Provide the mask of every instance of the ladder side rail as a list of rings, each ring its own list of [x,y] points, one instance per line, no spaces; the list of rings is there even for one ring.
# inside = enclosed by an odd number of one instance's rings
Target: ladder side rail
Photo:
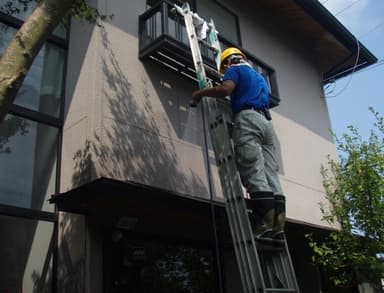
[[[233,240],[234,244],[234,249],[237,261],[241,279],[243,287],[246,292],[252,292],[252,288],[255,288],[255,283],[252,279],[252,275],[248,269],[247,258],[245,248],[242,242],[240,242],[237,240]],[[239,231],[235,226],[239,225],[239,223],[236,223],[234,213],[233,207],[227,204],[226,205],[226,209],[228,217],[228,221],[230,225],[231,234],[233,239],[239,239],[240,235],[238,235]]]
[[[235,213],[234,212],[235,219],[239,224],[234,228],[238,228],[241,235],[240,239],[237,240],[239,245],[241,249],[245,250],[246,259],[246,263],[249,272],[252,278],[253,284],[253,288],[257,288],[258,284],[262,286],[260,287],[265,287],[262,281],[263,279],[260,273],[261,271],[255,269],[260,267],[257,252],[253,242],[253,234],[250,228],[248,216],[247,212],[244,205],[243,195],[242,190],[240,185],[237,185],[238,192],[232,192],[232,197],[229,204],[234,209]],[[228,168],[228,164],[224,165]]]
[[[251,255],[252,251],[256,253],[252,256],[260,268],[255,245],[252,241],[254,241],[252,231],[249,222],[248,216],[243,197],[243,193],[240,181],[238,177],[236,166],[233,163],[230,169],[228,166],[228,156],[234,157],[232,146],[229,137],[226,135],[227,141],[221,145],[219,140],[216,144],[215,154],[225,154],[225,157],[221,159],[222,163],[217,162],[219,170],[222,174],[220,177],[222,186],[226,186],[229,182],[231,186],[224,188],[223,189],[227,195],[226,197],[228,202],[226,204],[228,214],[236,216],[233,221],[231,216],[230,216],[232,224],[231,231],[236,240],[238,248],[239,254],[243,257],[238,261],[242,261],[242,265],[250,268],[249,272],[252,279],[252,287],[257,288],[254,278],[256,275],[261,281],[262,279],[261,275],[252,272],[255,267],[255,263],[252,263]],[[209,25],[210,30],[208,36],[208,44],[220,51],[220,44],[213,20],[211,18]],[[220,113],[225,136],[228,132],[223,115]],[[215,59],[218,72],[220,69],[220,56],[218,53]],[[229,146],[229,150],[218,150],[218,146]],[[215,100],[214,107],[209,107],[209,105],[204,108],[209,110],[213,108],[217,111],[217,105]],[[207,116],[212,118],[216,116],[212,111]],[[216,137],[211,126],[210,128],[212,138]],[[222,170],[223,162],[227,170]],[[251,239],[246,237],[248,231],[248,235],[252,235]],[[231,170],[236,170],[235,174],[231,174]],[[232,178],[237,178],[233,184]],[[249,244],[253,245],[249,251]],[[238,188],[235,190],[234,184]],[[242,215],[246,215],[246,220]],[[215,121],[211,121],[213,124]]]
[[[249,267],[247,264],[247,260],[246,251],[244,251],[240,242],[241,236],[239,233],[240,228],[234,228],[240,226],[240,223],[236,219],[236,210],[233,209],[233,206],[228,204],[228,200],[226,200],[226,209],[230,226],[232,237],[234,240],[234,247],[237,260],[238,261],[240,274],[243,287],[247,292],[251,292],[251,289],[254,285],[252,281],[252,277],[250,274]],[[204,103],[204,108],[206,111],[205,115],[210,118],[208,126],[210,130],[211,138],[217,164],[219,167],[220,163],[218,161],[218,155],[223,152],[218,148],[224,144],[221,144],[217,137],[217,134],[214,133],[216,120],[211,118],[216,117],[217,111],[217,104],[215,99],[207,97],[204,97],[202,103]],[[222,189],[226,199],[228,199],[228,195],[229,191],[233,189],[229,184],[229,180],[222,179],[230,177],[226,174],[223,174],[223,169],[218,168],[219,173],[221,173],[219,177],[222,185]],[[216,126],[217,129],[217,123]]]
[[[219,122],[216,127],[210,127],[212,137],[214,138],[212,142],[215,149],[215,153],[222,155],[216,159],[219,171],[221,175],[220,177],[222,181],[223,190],[226,200],[226,205],[229,209],[229,217],[233,216],[232,222],[236,223],[231,227],[232,233],[236,240],[238,248],[243,251],[244,257],[243,263],[248,269],[247,271],[252,281],[252,288],[258,288],[257,284],[262,287],[265,287],[262,276],[256,268],[260,268],[260,263],[258,257],[251,227],[243,195],[243,191],[234,160],[234,155],[231,143],[228,134],[226,124],[224,120],[222,116]],[[213,133],[216,131],[221,131],[221,134]],[[224,141],[219,140],[220,135]]]
[[[283,253],[280,252],[278,253],[270,256],[269,261],[269,263],[273,270],[275,278],[275,280],[272,280],[273,287],[277,287],[281,284],[275,284],[277,281],[284,285],[284,287],[288,288],[292,288],[291,287],[289,283],[287,272],[287,268]]]
[[[218,34],[215,27],[213,20],[211,19],[209,23],[209,27],[210,29],[208,35],[208,41],[219,53],[221,50],[221,46],[218,38]],[[219,71],[220,73],[220,58],[221,58],[220,54],[216,54],[215,60],[218,73]]]
[[[184,18],[187,32],[190,43],[191,53],[192,51],[192,56],[195,68],[198,81],[199,88],[201,89],[205,88],[209,86],[209,83],[207,82],[205,70],[203,63],[203,59],[201,55],[197,37],[193,24],[193,20],[192,15],[191,13],[185,13],[184,11]]]
[[[286,288],[294,289],[298,291],[295,292],[299,292],[299,289],[294,270],[292,262],[290,256],[287,244],[285,242],[283,250],[276,254],[270,256],[266,262],[269,268],[273,267],[273,271],[280,281],[284,284]]]
[[[275,257],[279,259],[275,259],[274,261],[276,270],[276,274],[282,279],[284,280],[284,285],[285,283],[287,288],[292,288],[293,284],[294,285],[290,280],[291,280],[289,272],[290,272],[289,267],[289,265],[286,253],[280,253]],[[279,264],[283,264],[280,266],[281,268],[280,270],[279,268]]]
[[[291,288],[295,288],[298,290],[299,290],[298,287],[299,288],[295,274],[295,273],[291,257],[290,255],[288,246],[286,240],[284,246],[285,251],[285,255],[284,256],[286,261],[284,263],[286,266],[286,270],[287,274],[291,274],[288,277],[289,284]],[[296,291],[298,292],[300,291]]]
[[[241,276],[244,280],[243,281],[243,287],[248,289],[247,292],[251,292],[252,288],[256,288],[256,284],[251,268],[249,251],[248,253],[247,248],[247,243],[244,239],[242,223],[239,218],[239,214],[237,209],[235,205],[234,199],[229,196],[228,197],[228,193],[224,193],[226,200],[226,208],[232,236],[233,239],[235,252],[237,252],[237,258],[238,264],[240,269],[244,271]]]
[[[243,265],[248,268],[247,272],[250,276],[249,277],[252,281],[251,287],[253,292],[256,288],[264,288],[265,286],[263,283],[263,278],[260,274],[261,270],[255,270],[259,267],[258,255],[257,255],[255,246],[251,244],[253,239],[246,236],[248,222],[248,218],[243,218],[249,216],[243,212],[242,213],[241,199],[237,198],[231,198],[228,200],[232,202],[227,203],[228,208],[231,209],[232,207],[232,214],[237,224],[232,230],[238,230],[233,232],[240,234],[242,236],[237,236],[237,243],[238,249],[242,250],[245,256],[245,260],[243,261]],[[237,193],[237,196],[243,196],[242,192],[241,194]]]
[[[185,21],[186,29],[190,43],[191,50],[199,86],[200,89],[205,88],[209,86],[208,82],[207,82],[205,73],[205,69],[203,65],[203,61],[199,50],[199,46],[198,41],[196,37],[196,34],[192,25],[192,21],[193,21],[191,13],[186,12],[182,11]],[[213,98],[203,97],[203,103],[207,103],[209,105],[206,105],[209,110],[209,112],[213,112],[217,109],[217,105],[211,101],[211,103],[207,102]],[[245,267],[241,275],[242,277],[247,275],[246,273],[246,269]],[[245,284],[243,281],[243,286],[249,282],[246,279]],[[212,117],[212,115],[208,115],[207,117]]]
[[[272,286],[273,282],[273,272],[271,269],[270,265],[268,264],[267,257],[264,252],[261,252],[262,264],[264,275],[264,279],[268,286]]]
[[[290,270],[289,270],[292,276],[291,281],[292,279],[292,287],[296,289],[297,291],[297,293],[299,293],[299,286],[297,281],[295,272],[291,256],[289,250],[287,242],[285,239],[284,248],[285,246],[286,256],[288,260]]]
[[[191,50],[194,63],[196,71],[198,82],[199,80],[199,88],[205,88],[208,86],[210,86],[206,79],[204,66],[203,65],[203,61],[199,50],[199,46],[198,42],[194,28],[192,24],[193,21],[191,13],[184,13],[184,17],[186,26],[187,33],[189,37]],[[209,103],[208,101],[213,99],[204,97],[203,100],[203,106],[205,105],[211,113],[206,117],[214,117],[213,111],[217,110],[217,105],[213,102]],[[252,267],[246,266],[248,267],[244,269],[247,273],[243,275],[247,276],[249,271],[253,271]],[[251,275],[251,280],[253,277]],[[253,284],[250,285],[253,287]]]

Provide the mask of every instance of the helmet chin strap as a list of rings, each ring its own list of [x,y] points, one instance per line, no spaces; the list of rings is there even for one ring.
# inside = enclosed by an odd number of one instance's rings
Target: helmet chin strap
[[[238,57],[234,56],[234,58],[230,59],[230,61],[228,67],[234,66],[245,65],[249,66],[249,67],[253,68],[250,63],[249,64],[246,60],[245,61],[243,57]]]
[[[253,68],[251,64],[246,61],[243,56],[239,55],[232,55],[227,58],[226,64],[223,64],[223,67],[228,68],[233,66],[246,65],[252,68]],[[220,73],[224,74],[223,72]],[[224,71],[225,73],[225,70]]]

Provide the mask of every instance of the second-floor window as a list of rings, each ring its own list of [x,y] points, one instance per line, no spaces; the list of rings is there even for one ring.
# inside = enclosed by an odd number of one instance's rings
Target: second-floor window
[[[241,46],[241,41],[237,16],[229,10],[220,4],[216,1],[212,0],[196,0],[196,10],[199,15],[203,18],[207,20],[213,20],[217,29],[219,33],[219,37],[224,39],[228,41],[237,46]]]

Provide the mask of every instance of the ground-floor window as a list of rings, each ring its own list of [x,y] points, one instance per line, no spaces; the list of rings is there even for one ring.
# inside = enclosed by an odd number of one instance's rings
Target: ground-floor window
[[[111,248],[112,258],[112,265],[110,280],[113,293],[144,292],[168,293],[199,292],[217,292],[216,287],[215,276],[212,252],[211,248],[199,248],[190,246],[143,240],[133,240],[128,237],[123,237],[113,243]]]
[[[52,292],[52,271],[54,247],[54,223],[45,221],[14,217],[0,215],[0,233],[1,237],[0,248],[0,292],[18,292],[31,292],[48,293]]]

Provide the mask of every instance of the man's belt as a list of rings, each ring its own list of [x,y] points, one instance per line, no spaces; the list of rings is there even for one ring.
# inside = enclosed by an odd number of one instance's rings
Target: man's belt
[[[257,112],[261,114],[268,120],[272,120],[271,116],[268,109],[261,109],[254,106],[244,106],[240,108],[240,111],[238,111],[238,113],[242,111],[245,110],[252,110]]]

